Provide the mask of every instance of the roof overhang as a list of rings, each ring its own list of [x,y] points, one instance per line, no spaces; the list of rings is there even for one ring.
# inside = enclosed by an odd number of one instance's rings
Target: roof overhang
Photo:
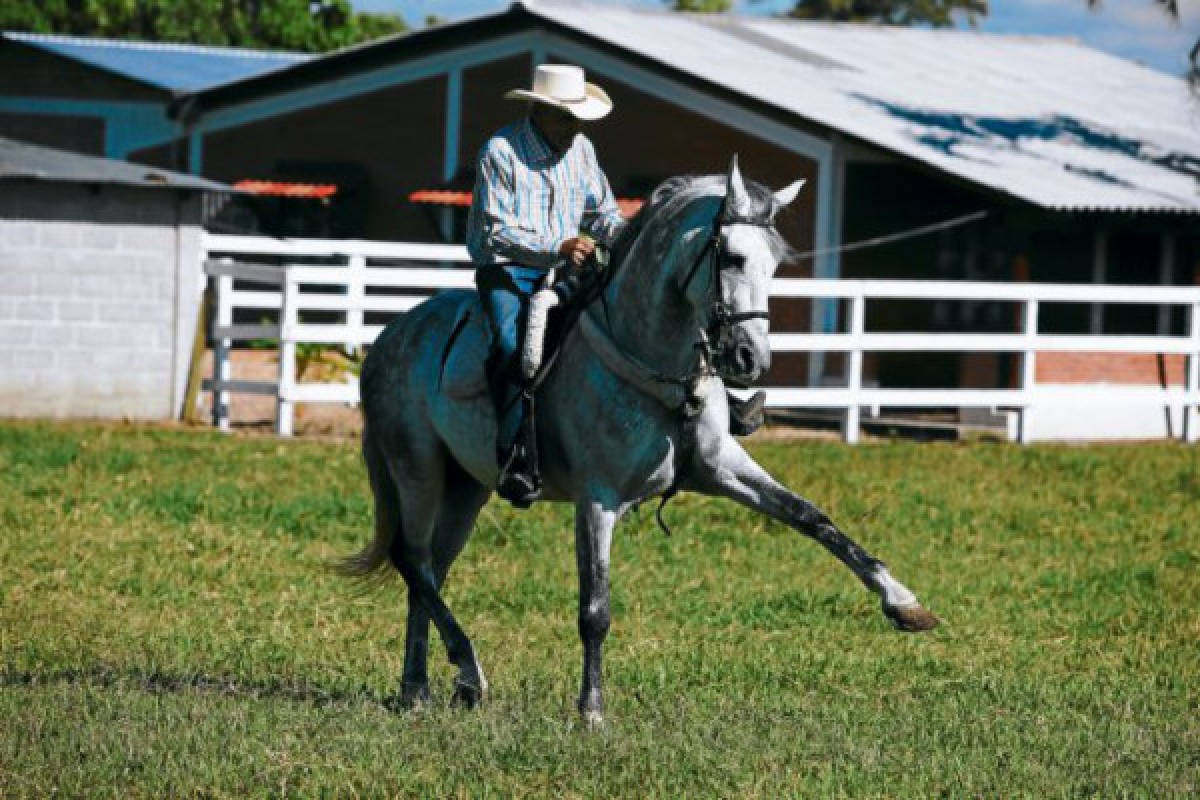
[[[887,97],[859,97],[847,90],[830,108],[796,102],[795,91],[740,85],[716,73],[710,53],[691,53],[691,59],[671,56],[676,51],[652,37],[623,36],[619,25],[604,26],[598,17],[645,12],[597,6],[595,15],[568,14],[575,6],[563,6],[555,16],[555,2],[529,7],[517,3],[503,11],[354,46],[274,73],[233,82],[187,96],[198,115],[384,67],[513,34],[543,34],[550,42],[566,41],[592,52],[665,77],[677,85],[695,90],[806,135],[831,142],[835,135],[1009,200],[1048,210],[1084,213],[1200,213],[1200,197],[1193,180],[1175,180],[1170,193],[1143,188],[1174,167],[1160,168],[1168,160],[1192,159],[1200,176],[1200,135],[1181,153],[1168,153],[1164,160],[1151,154],[1139,162],[1125,158],[1128,143],[1117,142],[1105,152],[1090,149],[1085,137],[1118,137],[1111,131],[1092,127],[1079,133],[1085,142],[1071,142],[1074,162],[1052,151],[1061,144],[1051,135],[1037,134],[1019,141],[998,135],[989,124],[1045,124],[1044,118],[1006,118],[1002,115],[955,118],[957,111],[942,111],[920,86],[913,87],[904,104],[890,103]],[[771,38],[758,29],[739,32],[737,46],[752,48]],[[708,18],[696,17],[698,35],[729,35]],[[804,51],[808,68],[824,68],[829,60],[813,50]],[[1064,114],[1056,121],[1071,137],[1078,120]],[[673,13],[662,17],[664,25],[686,24],[689,17]],[[1027,43],[1030,37],[992,37],[985,41]],[[765,54],[777,58],[791,45],[783,44]],[[1121,185],[1127,174],[1136,173],[1139,184]],[[881,30],[852,25],[841,30],[870,31]],[[958,137],[953,142],[943,136],[947,128]],[[953,158],[937,151],[954,147]],[[1045,47],[1063,43],[1047,39]],[[901,38],[909,33],[881,34]],[[816,32],[837,32],[834,26]]]

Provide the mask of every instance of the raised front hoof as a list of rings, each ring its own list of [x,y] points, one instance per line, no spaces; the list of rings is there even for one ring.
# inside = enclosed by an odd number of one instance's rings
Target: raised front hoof
[[[889,618],[896,629],[903,632],[920,632],[930,630],[938,626],[940,620],[933,614],[918,604],[905,607],[894,607],[884,606],[884,613]]]
[[[482,688],[478,685],[456,680],[451,700],[451,704],[456,707],[468,709],[474,709],[481,705],[486,698],[486,687]]]

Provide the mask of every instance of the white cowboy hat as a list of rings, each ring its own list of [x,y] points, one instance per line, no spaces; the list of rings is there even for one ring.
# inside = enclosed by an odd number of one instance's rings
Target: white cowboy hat
[[[583,120],[596,120],[605,116],[613,109],[613,103],[605,92],[596,85],[585,82],[583,69],[577,66],[544,64],[536,67],[532,90],[515,89],[504,94],[507,99],[524,99],[547,104],[566,111]]]

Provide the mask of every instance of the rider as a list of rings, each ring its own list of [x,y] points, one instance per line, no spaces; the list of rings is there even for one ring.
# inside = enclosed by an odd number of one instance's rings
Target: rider
[[[497,457],[501,472],[497,492],[522,508],[536,499],[540,490],[527,435],[518,440],[528,398],[517,355],[525,334],[526,298],[535,297],[533,306],[543,314],[548,306],[567,303],[580,286],[578,271],[593,263],[596,243],[610,247],[625,224],[590,141],[581,132],[583,123],[605,117],[614,107],[604,90],[586,81],[582,68],[568,65],[538,65],[531,90],[511,90],[505,97],[530,101],[527,117],[493,134],[479,155],[475,188],[467,226],[467,247],[478,268],[475,281],[494,337],[487,368],[491,394],[497,410]],[[762,393],[743,405],[731,400],[731,426],[735,433],[748,433],[762,423]]]

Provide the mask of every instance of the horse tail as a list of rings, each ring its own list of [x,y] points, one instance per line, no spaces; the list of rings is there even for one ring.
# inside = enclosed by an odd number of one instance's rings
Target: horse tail
[[[336,570],[347,577],[367,578],[390,563],[390,554],[394,540],[400,532],[402,519],[399,494],[381,449],[371,436],[369,428],[364,428],[362,450],[375,501],[375,533],[371,542],[360,552],[342,559],[336,563]]]

